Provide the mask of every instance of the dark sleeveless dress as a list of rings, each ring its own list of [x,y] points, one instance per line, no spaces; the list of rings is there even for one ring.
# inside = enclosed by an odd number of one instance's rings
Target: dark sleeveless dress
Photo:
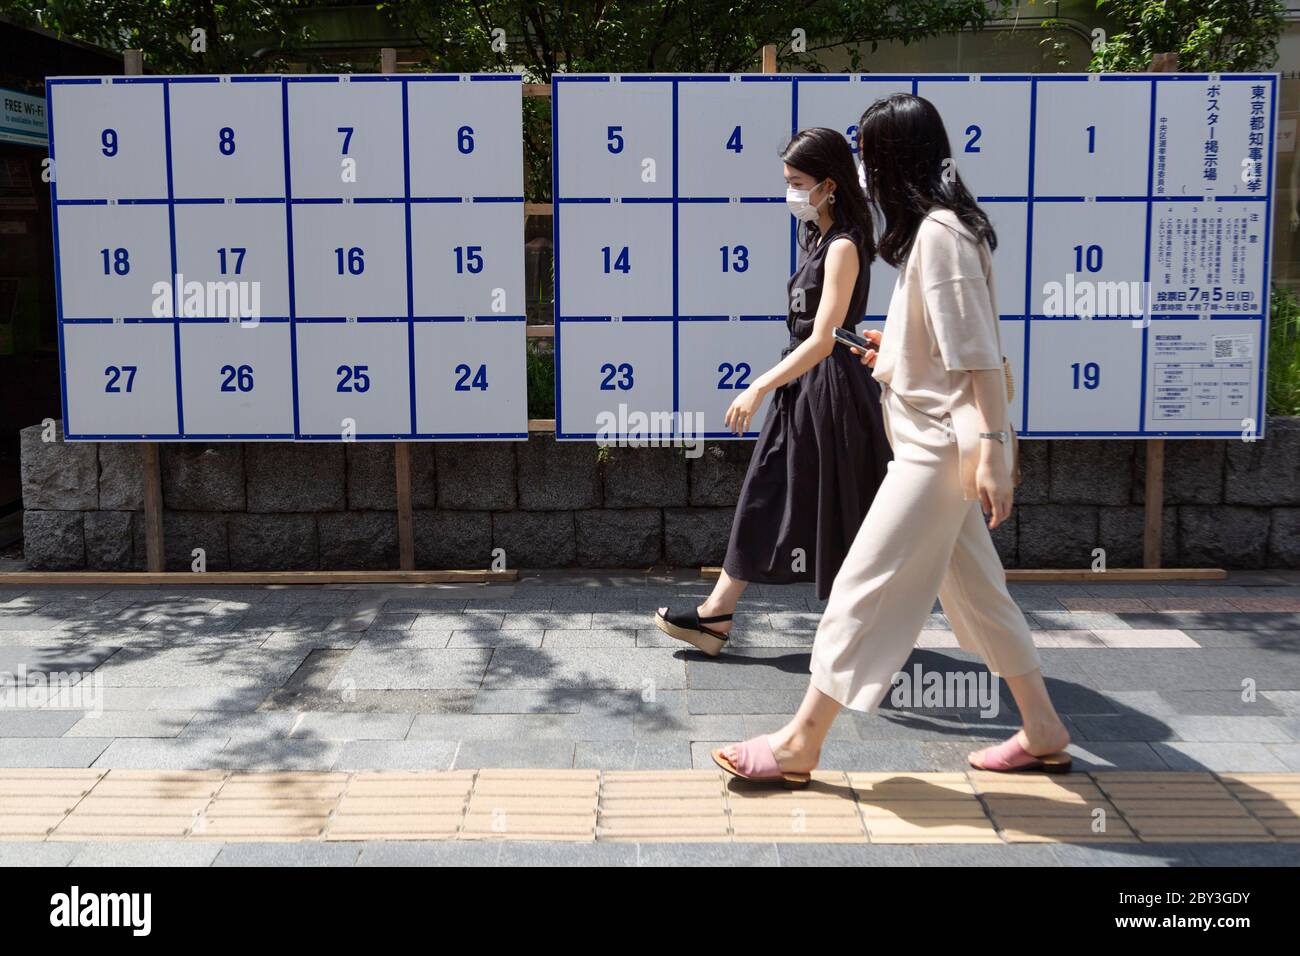
[[[881,418],[880,387],[869,370],[846,346],[836,345],[829,357],[774,391],[742,486],[723,567],[729,576],[749,582],[776,584],[815,581],[818,598],[824,600],[885,475],[892,456]],[[805,290],[805,309],[799,313],[789,310],[787,322],[791,337],[782,359],[811,334],[822,294],[825,255],[833,238],[843,234],[858,241],[860,267],[844,325],[853,330],[865,312],[871,272],[856,229],[835,224],[805,257],[787,285],[788,294],[798,287]]]

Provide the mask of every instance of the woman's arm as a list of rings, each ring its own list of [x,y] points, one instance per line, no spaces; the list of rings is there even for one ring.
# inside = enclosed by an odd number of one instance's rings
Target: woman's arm
[[[949,221],[951,213],[941,218],[927,218],[919,229],[915,244],[919,247],[922,287],[926,310],[945,371],[954,375],[969,375],[979,431],[1007,431],[1008,413],[1001,353],[998,341],[998,317],[993,308],[990,281],[984,267],[980,245]],[[979,449],[975,472],[976,491],[983,510],[990,516],[990,527],[997,527],[1011,512],[1013,488],[1004,448],[995,439],[977,438]],[[967,420],[963,428],[975,424]]]
[[[736,434],[743,434],[767,394],[808,371],[830,355],[835,346],[832,330],[843,323],[859,272],[859,260],[856,244],[848,238],[835,238],[827,251],[825,265],[825,279],[812,333],[783,359],[756,379],[734,400],[723,419]]]
[[[980,443],[980,456],[976,471],[976,485],[983,510],[991,515],[989,527],[994,528],[1010,515],[1014,488],[1002,446],[994,439],[981,438]],[[987,432],[1008,431],[1005,373],[1000,369],[970,370],[975,403],[983,424],[980,430]]]

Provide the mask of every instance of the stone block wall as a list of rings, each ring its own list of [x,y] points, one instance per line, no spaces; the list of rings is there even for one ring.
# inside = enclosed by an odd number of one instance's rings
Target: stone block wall
[[[503,548],[513,568],[692,566],[720,564],[753,442],[711,442],[696,459],[675,448],[609,448],[566,442],[538,432],[525,442],[413,444],[412,473],[416,562],[419,568],[484,568],[495,548]],[[194,548],[204,548],[208,570],[386,569],[398,566],[393,448],[390,443],[163,444],[160,448],[167,568],[189,570]],[[1171,440],[1166,443],[1164,549],[1165,566],[1300,567],[1300,418],[1273,418],[1266,439],[1255,442]],[[1097,547],[1105,548],[1108,568],[1141,565],[1145,455],[1142,441],[1025,441],[1021,443],[1023,479],[1012,518],[993,533],[1006,567],[1088,567]],[[39,425],[22,431],[25,557],[31,569],[141,570],[145,559],[139,450],[129,444],[42,442]]]

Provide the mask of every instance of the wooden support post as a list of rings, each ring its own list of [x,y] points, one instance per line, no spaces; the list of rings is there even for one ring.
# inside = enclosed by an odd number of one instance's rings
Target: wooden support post
[[[44,587],[49,585],[138,587],[143,585],[204,586],[250,585],[255,586],[311,585],[323,586],[392,584],[409,585],[494,583],[517,581],[519,572],[512,570],[492,571],[488,570],[408,571],[398,570],[366,571],[210,571],[200,574],[188,570],[168,572],[101,572],[97,571],[15,572],[0,571],[0,587]]]
[[[145,527],[146,569],[155,573],[164,571],[163,516],[163,499],[161,485],[160,456],[158,442],[140,443],[140,451],[143,494],[143,518]],[[123,50],[123,75],[134,76],[143,75],[143,51],[138,49]]]
[[[1143,567],[1149,569],[1161,568],[1162,562],[1164,439],[1153,439],[1146,442],[1146,452],[1144,499],[1145,505],[1143,547]]]
[[[415,569],[410,446],[404,442],[395,442],[394,447],[396,510],[399,558],[399,568],[404,571]],[[391,74],[397,72],[397,52],[395,48],[385,47],[380,50],[381,73]]]
[[[146,553],[146,569],[155,573],[164,571],[164,559],[162,501],[159,444],[154,442],[141,443],[140,450],[142,474]]]
[[[1149,569],[1159,569],[1162,565],[1163,514],[1164,439],[1156,438],[1145,440],[1144,530],[1143,535],[1143,567]],[[1153,55],[1148,72],[1178,72],[1178,55],[1174,53],[1159,53]]]
[[[412,492],[410,457],[410,445],[404,442],[396,442],[394,448],[396,483],[396,504],[399,553],[399,569],[406,571],[415,569],[414,548]]]
[[[766,44],[762,49],[762,73],[777,73],[777,65],[776,58],[777,48],[775,44]]]

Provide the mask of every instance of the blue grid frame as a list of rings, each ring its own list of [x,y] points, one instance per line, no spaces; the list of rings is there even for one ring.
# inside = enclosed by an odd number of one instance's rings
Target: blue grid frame
[[[352,202],[401,204],[404,210],[406,306],[405,315],[356,317],[356,323],[393,322],[407,325],[407,360],[410,428],[398,433],[356,433],[355,440],[527,440],[528,430],[497,432],[435,432],[419,430],[417,415],[417,374],[414,330],[417,323],[465,323],[465,315],[416,315],[414,309],[411,209],[413,203],[513,203],[523,207],[524,196],[411,196],[409,89],[411,83],[440,82],[508,82],[523,87],[521,74],[486,73],[480,74],[309,75],[69,77],[46,78],[46,90],[49,157],[56,162],[53,88],[60,86],[116,84],[156,84],[162,87],[167,196],[154,199],[121,199],[119,205],[167,205],[172,280],[177,272],[175,209],[178,205],[221,204],[226,197],[177,199],[174,195],[170,91],[173,84],[202,83],[279,83],[284,185],[284,195],[233,197],[234,204],[269,203],[285,206],[288,315],[259,317],[259,323],[288,325],[294,432],[201,434],[185,431],[180,331],[184,325],[227,323],[229,319],[185,317],[180,314],[178,289],[172,288],[172,318],[123,317],[123,324],[171,324],[172,330],[178,431],[170,433],[79,433],[68,413],[65,325],[113,324],[113,317],[65,318],[59,231],[59,208],[78,205],[108,205],[109,199],[59,199],[56,175],[50,182],[62,413],[66,440],[175,441],[345,441],[341,434],[305,434],[300,427],[297,341],[298,325],[347,321],[345,317],[298,317],[294,270],[293,211],[294,205],[343,203],[343,199],[294,198],[292,187],[289,123],[289,91],[291,83],[400,83],[402,103],[402,163],[404,187],[402,196],[356,198]],[[473,315],[474,322],[518,322],[520,339],[524,338],[525,313]]]
[[[667,197],[621,198],[624,203],[663,203],[672,205],[672,315],[621,316],[621,322],[672,322],[673,400],[673,433],[666,435],[636,435],[565,431],[563,425],[563,400],[561,384],[562,332],[565,323],[592,322],[613,322],[613,315],[563,315],[561,300],[561,259],[560,222],[563,206],[577,203],[609,203],[610,198],[568,197],[559,192],[559,135],[552,135],[552,167],[555,339],[556,438],[560,440],[629,440],[633,439],[668,440],[681,437],[677,429],[680,413],[680,330],[682,322],[718,322],[731,320],[729,315],[682,313],[680,305],[677,263],[679,250],[679,208],[683,204],[728,202],[732,197],[681,196],[679,184],[679,122],[678,93],[682,82],[732,83],[731,74],[618,74],[619,81],[629,83],[671,83],[672,195]],[[555,74],[552,79],[552,131],[559,130],[560,88],[565,83],[610,83],[615,74]],[[742,74],[737,76],[741,83],[794,83],[795,75],[765,74]],[[740,322],[784,322],[787,315],[783,314],[742,314],[737,317]],[[744,196],[738,198],[741,203],[784,203],[784,198]],[[790,230],[790,258],[792,272],[795,267],[797,252],[795,224],[792,219]],[[693,438],[736,438],[731,433],[718,431],[689,436]],[[794,134],[796,111],[792,108],[790,134]],[[755,437],[759,432],[750,430],[744,437]]]
[[[1115,82],[1148,84],[1150,97],[1146,194],[1093,196],[1094,201],[1145,203],[1143,286],[1149,289],[1153,206],[1181,199],[1154,194],[1158,91],[1162,83],[1208,82],[1209,74],[861,74],[861,79],[909,84],[915,95],[921,83],[948,82],[1026,83],[1029,87],[1029,119],[1027,189],[1024,195],[978,195],[980,203],[1021,203],[1025,207],[1026,243],[1024,297],[1020,310],[1001,313],[1000,321],[1022,323],[1023,381],[1019,383],[1024,400],[1024,438],[1219,438],[1240,436],[1241,430],[1178,430],[1147,427],[1147,409],[1149,402],[1147,378],[1149,335],[1156,322],[1200,318],[1192,313],[1153,313],[1141,333],[1142,346],[1137,430],[1033,430],[1028,396],[1034,322],[1085,321],[1077,318],[1053,317],[1031,313],[1035,204],[1085,201],[1085,196],[1036,195],[1035,186],[1039,84],[1066,82]],[[1257,438],[1265,435],[1264,393],[1267,371],[1267,320],[1269,309],[1275,162],[1274,154],[1278,74],[1217,74],[1215,81],[1262,83],[1268,86],[1268,118],[1263,196],[1212,195],[1214,202],[1263,202],[1265,211],[1260,310],[1248,313],[1209,313],[1209,320],[1255,321],[1259,328],[1259,357],[1256,363],[1255,416]],[[552,77],[552,193],[554,200],[555,305],[557,439],[592,439],[597,434],[563,431],[562,359],[562,331],[566,322],[611,321],[611,316],[566,316],[562,312],[560,218],[564,204],[576,202],[609,202],[609,198],[569,198],[559,193],[559,116],[561,92],[566,83],[610,82],[612,74],[578,74]],[[732,75],[659,74],[619,76],[622,82],[664,82],[673,84],[673,196],[639,201],[673,203],[673,315],[653,319],[673,322],[673,424],[679,415],[679,351],[677,332],[681,321],[718,320],[711,316],[681,316],[678,303],[678,235],[677,210],[681,202],[716,201],[678,195],[677,91],[682,82],[731,82]],[[804,84],[853,82],[854,75],[741,74],[740,82],[792,82],[791,135],[798,129],[800,89]],[[794,220],[790,221],[790,270],[798,267]],[[1126,317],[1097,317],[1090,321],[1132,321]],[[731,433],[709,433],[703,437],[732,438]],[[883,321],[883,314],[867,314],[868,321]],[[637,436],[665,440],[676,435]],[[785,315],[752,318],[785,320]],[[1204,195],[1185,199],[1203,203]],[[612,435],[603,437],[625,439],[632,436]]]

